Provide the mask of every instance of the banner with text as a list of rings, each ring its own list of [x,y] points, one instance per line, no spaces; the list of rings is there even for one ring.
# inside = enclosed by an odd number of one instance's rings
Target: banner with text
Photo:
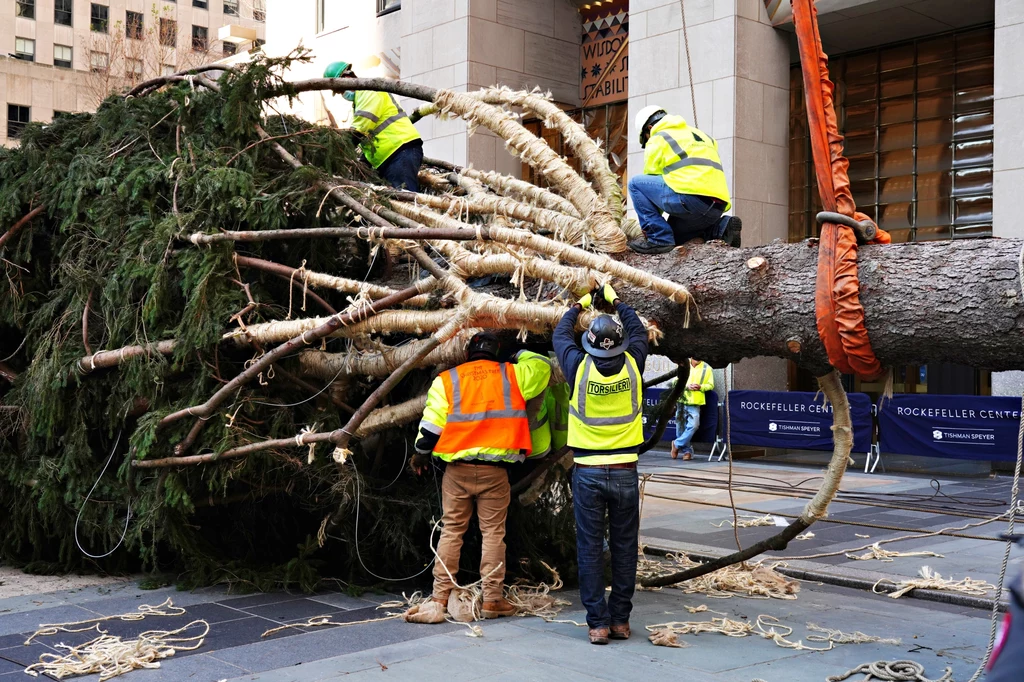
[[[879,444],[881,452],[910,455],[933,456],[963,459],[993,461],[1015,461],[1021,416],[1021,399],[1013,397],[897,394],[890,399],[883,399],[879,405]]]
[[[810,392],[779,392],[744,390],[729,392],[729,415],[732,443],[788,449],[832,451],[833,447],[832,430],[832,406],[824,404],[824,395]],[[871,400],[865,393],[849,393],[854,434],[853,452],[868,452],[872,438]]]
[[[584,33],[581,45],[581,56],[580,97],[585,107],[589,107],[624,101],[628,98],[628,4],[606,2],[603,8],[596,7],[584,15]]]
[[[706,393],[706,405],[702,408],[699,427],[692,440],[695,443],[714,443],[718,434],[718,399],[716,391],[710,391]],[[657,418],[656,410],[668,388],[649,388],[644,391],[643,415],[644,433],[645,438],[649,438],[655,430]],[[671,406],[672,415],[661,438],[662,443],[674,440],[677,435],[675,413],[675,406]]]

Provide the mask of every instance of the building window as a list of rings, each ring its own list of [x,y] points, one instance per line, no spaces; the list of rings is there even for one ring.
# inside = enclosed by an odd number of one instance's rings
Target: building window
[[[266,20],[266,9],[265,0],[254,0],[253,5],[253,20],[262,22]]]
[[[109,15],[109,10],[108,6],[91,3],[90,26],[92,31],[102,33],[108,33]]]
[[[90,67],[92,72],[97,73],[104,73],[107,71],[109,64],[109,58],[106,52],[92,51],[90,55]]]
[[[69,117],[73,116],[73,112],[54,110],[51,121],[56,121],[60,119]]]
[[[35,41],[31,39],[21,38],[16,38],[15,45],[15,55],[17,59],[27,61],[35,61]]]
[[[143,73],[143,63],[142,59],[128,58],[126,60],[126,76],[133,81],[141,80]]]
[[[7,111],[8,120],[7,129],[7,137],[14,139],[20,137],[23,130],[30,121],[30,107],[11,104],[8,104]]]
[[[176,21],[171,19],[161,18],[160,21],[160,43],[165,46],[170,47],[175,47],[177,39],[177,25]]]
[[[55,0],[54,18],[55,24],[70,26],[72,25],[72,18],[73,0]]]
[[[223,42],[222,47],[222,53],[224,57],[236,55],[237,51],[237,44],[230,42]]]
[[[208,9],[208,0],[192,0],[193,7],[204,9]]]
[[[72,65],[73,54],[72,47],[68,46],[54,44],[54,66],[65,68],[72,68],[73,64]]]
[[[379,16],[401,9],[401,0],[377,0],[377,15]]]
[[[16,0],[15,6],[16,16],[25,18],[34,19],[35,17],[35,0]]]
[[[830,59],[830,70],[837,82],[836,104],[840,130],[844,136],[852,193],[858,207],[891,234],[894,242],[992,236],[994,33],[992,27],[925,38]],[[791,76],[790,241],[818,235],[813,215],[821,209],[809,146],[800,72],[797,66]]]
[[[176,71],[175,66],[170,64],[163,64],[161,68],[161,76],[168,76],[173,75]]]
[[[137,40],[142,40],[144,33],[144,13],[127,10],[125,28],[127,38]]]
[[[238,0],[224,0],[223,5],[223,11],[225,15],[239,16],[239,4]]]
[[[206,51],[208,48],[208,31],[207,27],[192,25],[192,49],[196,51]]]

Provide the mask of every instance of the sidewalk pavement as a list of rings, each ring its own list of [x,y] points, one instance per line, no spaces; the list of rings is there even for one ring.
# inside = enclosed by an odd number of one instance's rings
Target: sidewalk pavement
[[[926,677],[937,679],[949,665],[956,681],[968,680],[983,656],[989,638],[989,614],[986,610],[909,598],[894,599],[869,592],[804,580],[796,600],[712,599],[671,588],[636,593],[632,640],[599,647],[588,644],[586,628],[568,622],[548,623],[533,617],[481,622],[484,637],[469,637],[467,628],[458,624],[416,625],[393,619],[339,627],[292,629],[264,638],[263,632],[284,623],[302,623],[312,616],[329,615],[336,622],[371,621],[383,615],[377,606],[392,595],[298,594],[276,593],[236,596],[217,588],[178,593],[170,588],[145,592],[131,581],[0,600],[0,682],[28,680],[22,669],[61,643],[84,642],[95,633],[60,633],[24,647],[25,637],[43,623],[77,621],[136,610],[141,603],[156,605],[168,597],[189,612],[181,617],[151,617],[132,623],[105,621],[104,628],[127,637],[144,630],[177,628],[198,617],[207,620],[212,628],[202,647],[162,661],[160,669],[131,672],[123,679],[150,682],[180,681],[281,682],[376,679],[413,680],[419,682],[471,680],[686,680],[690,682],[820,682],[869,661],[913,659],[924,665]],[[727,464],[673,461],[665,454],[646,455],[641,472],[662,474],[646,484],[642,533],[648,546],[723,554],[733,549],[733,529],[711,525],[731,518],[726,491],[697,487],[679,476],[726,477]],[[888,546],[904,551],[925,548],[946,555],[942,558],[902,558],[889,562],[849,560],[843,557],[787,562],[816,571],[865,579],[910,577],[925,563],[948,577],[996,580],[1003,544],[991,541],[936,537]],[[783,648],[762,637],[732,638],[713,633],[681,637],[687,649],[656,647],[647,641],[645,626],[672,621],[706,621],[719,615],[752,623],[763,613],[794,629],[788,640],[809,643],[807,624],[902,639],[902,644],[845,645],[824,653]],[[972,506],[993,517],[1004,509],[994,504],[1008,496],[1004,480],[942,480],[943,499],[936,511],[916,512],[838,503],[831,508],[831,518],[866,524],[932,529],[974,521],[955,515]],[[934,491],[925,477],[849,473],[842,483],[844,493],[859,492],[896,506],[921,505]],[[778,558],[850,547],[897,535],[899,531],[818,522],[812,528],[814,539],[793,542]],[[743,462],[733,468],[737,487],[754,482],[794,485],[821,472],[817,469]],[[735,493],[737,504],[772,513],[799,513],[805,500],[773,497],[760,491]],[[584,622],[584,613],[574,592],[562,594],[573,602],[561,615],[561,620]],[[772,527],[740,529],[744,545],[776,532]],[[972,534],[992,536],[1004,527],[1002,522],[972,530]],[[709,500],[727,507],[703,507],[680,498]],[[713,611],[693,614],[685,609],[703,604]],[[803,487],[815,490],[818,480],[808,480]],[[76,679],[97,682],[97,674]]]
[[[897,557],[889,561],[848,559],[844,554],[808,560],[795,560],[790,557],[850,550],[881,540],[911,534],[915,530],[932,531],[984,521],[1007,511],[1012,480],[1008,477],[937,479],[938,493],[930,475],[865,473],[854,470],[845,473],[840,493],[856,494],[858,502],[868,501],[890,507],[870,506],[837,499],[830,505],[828,519],[811,525],[812,539],[792,541],[786,550],[762,555],[770,561],[785,561],[790,567],[874,583],[883,579],[899,580],[917,576],[922,566],[929,566],[946,578],[971,578],[997,584],[1005,543],[992,540],[934,536],[881,545],[883,549],[905,552],[932,551],[943,557]],[[709,462],[698,454],[692,461],[672,460],[666,452],[654,451],[642,458],[641,473],[657,475],[646,486],[640,539],[646,546],[711,556],[725,555],[736,550],[728,490],[696,486],[690,476],[724,481],[728,478],[728,462]],[[798,516],[808,500],[791,497],[779,497],[763,492],[741,492],[735,488],[750,483],[798,487],[813,494],[821,482],[822,468],[746,461],[733,464],[735,505],[764,512],[739,511],[741,517],[761,516],[765,513]],[[779,532],[778,526],[739,528],[740,543],[745,547]],[[996,539],[1006,528],[1006,519],[961,531],[957,533]],[[907,506],[930,506],[930,511],[910,511]],[[723,506],[705,506],[691,501],[708,502]],[[900,527],[908,530],[883,529],[875,526]],[[1011,561],[1024,554],[1015,549]],[[980,518],[960,515],[971,513]]]
[[[535,617],[481,622],[484,637],[469,637],[464,625],[418,625],[392,620],[340,627],[290,631],[261,640],[260,633],[283,622],[304,622],[310,615],[331,614],[335,621],[371,619],[380,615],[374,602],[387,597],[356,598],[334,593],[305,596],[279,593],[234,597],[214,588],[185,594],[171,589],[144,592],[131,584],[101,592],[95,588],[46,596],[38,603],[10,600],[0,602],[0,682],[28,680],[20,665],[2,659],[33,660],[73,634],[49,637],[28,648],[21,644],[39,623],[83,619],[135,610],[139,604],[157,604],[168,596],[190,611],[183,617],[151,617],[131,625],[139,630],[173,627],[199,616],[211,622],[211,632],[201,649],[164,660],[158,670],[135,671],[120,679],[148,682],[218,682],[314,682],[332,680],[415,680],[419,682],[556,680],[560,682],[591,680],[686,680],[690,682],[748,682],[758,677],[769,682],[818,682],[869,661],[911,659],[922,663],[929,678],[939,678],[945,666],[952,666],[955,680],[965,681],[977,666],[988,640],[988,619],[985,611],[916,600],[895,600],[850,589],[804,583],[796,600],[710,599],[672,589],[637,593],[632,619],[633,639],[600,647],[588,644],[586,629],[567,622],[547,623]],[[713,633],[681,637],[688,648],[657,647],[649,643],[643,626],[670,621],[709,620],[718,613],[690,614],[684,607],[703,605],[730,618],[753,621],[765,613],[794,628],[791,641],[807,640],[807,624],[903,639],[900,645],[871,644],[845,645],[824,653],[786,649],[760,637],[733,638]],[[583,622],[584,616],[575,593],[563,594],[574,603],[561,614],[562,619]],[[76,679],[97,682],[97,674]]]

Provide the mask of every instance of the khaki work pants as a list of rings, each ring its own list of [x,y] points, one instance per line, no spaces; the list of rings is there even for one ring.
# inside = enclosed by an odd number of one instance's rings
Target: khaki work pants
[[[433,597],[446,602],[454,585],[444,567],[455,577],[458,571],[463,540],[475,507],[482,536],[481,576],[489,576],[483,581],[482,589],[484,602],[501,599],[505,572],[505,558],[506,546],[504,541],[507,512],[510,501],[510,487],[507,470],[502,466],[466,463],[452,463],[447,466],[442,482],[443,527],[437,550],[440,560],[435,562],[433,572],[434,578]]]

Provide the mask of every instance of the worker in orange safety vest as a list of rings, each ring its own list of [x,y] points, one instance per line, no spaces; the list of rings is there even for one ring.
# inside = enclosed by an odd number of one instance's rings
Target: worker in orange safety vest
[[[468,345],[468,361],[438,375],[430,387],[411,466],[420,475],[429,464],[431,453],[446,464],[442,485],[443,527],[433,571],[434,581],[432,600],[407,610],[405,618],[408,622],[443,622],[459,565],[463,537],[476,507],[482,538],[481,574],[483,595],[482,614],[485,619],[514,615],[516,609],[504,598],[505,554],[505,527],[510,496],[508,467],[524,461],[531,453],[531,428],[525,402],[543,393],[549,384],[551,365],[546,357],[526,350],[518,351],[511,362],[498,362],[500,343],[497,335],[484,331],[473,336]]]

